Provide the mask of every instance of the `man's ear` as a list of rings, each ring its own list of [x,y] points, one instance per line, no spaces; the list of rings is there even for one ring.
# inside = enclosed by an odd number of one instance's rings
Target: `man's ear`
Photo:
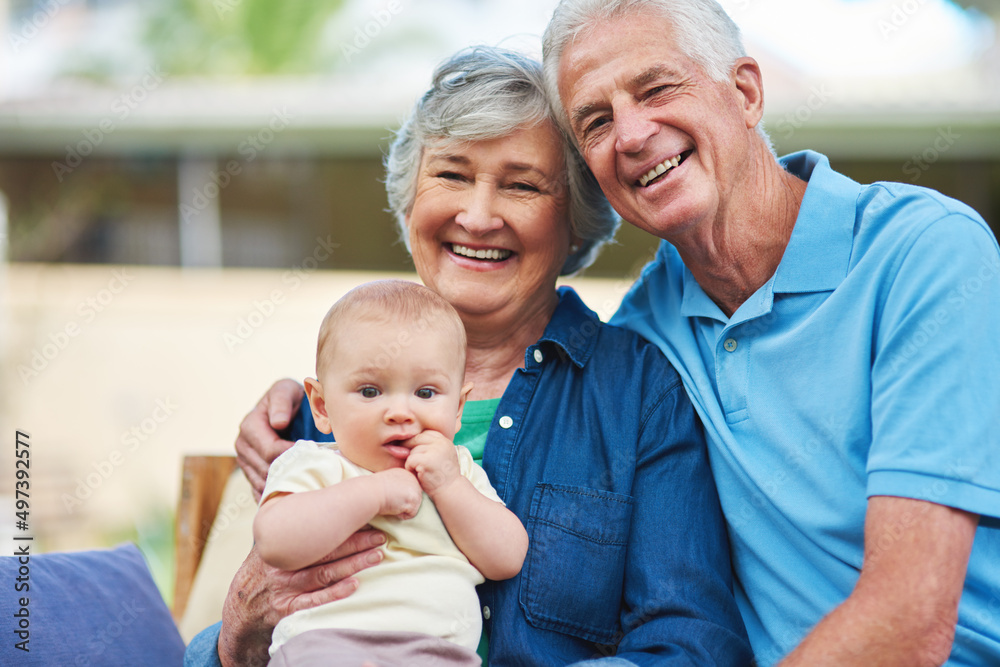
[[[307,377],[304,381],[304,385],[316,427],[322,432],[328,434],[332,432],[332,428],[323,396],[322,385],[315,379]]]
[[[749,57],[741,57],[734,62],[733,79],[736,89],[740,95],[742,110],[749,129],[757,126],[763,116],[764,96],[761,71],[756,60]]]
[[[462,423],[461,424],[463,410],[469,394],[473,388],[474,384],[470,382],[465,384],[460,391],[459,406],[456,425],[456,432],[461,429]]]

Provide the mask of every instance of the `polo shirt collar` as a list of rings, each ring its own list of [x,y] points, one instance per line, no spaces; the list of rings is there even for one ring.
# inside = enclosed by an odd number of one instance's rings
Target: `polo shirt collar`
[[[548,342],[557,345],[573,363],[582,368],[593,354],[597,341],[601,323],[596,314],[586,306],[573,289],[563,286],[558,289],[559,301],[551,319],[538,343]],[[526,362],[528,357],[528,352],[526,352]]]
[[[683,291],[680,314],[686,317],[706,317],[721,321],[727,321],[727,317],[719,307],[704,291],[691,272],[681,261],[678,253],[677,260],[681,264]]]
[[[803,293],[835,289],[846,276],[853,247],[856,203],[863,186],[831,169],[827,156],[807,150],[784,156],[778,161],[787,171],[808,182],[807,187],[791,237],[774,276],[734,314],[734,321],[768,312],[772,305],[774,293]],[[682,264],[683,294],[681,314],[687,317],[707,317],[724,322],[729,320],[717,305],[708,297],[687,267]],[[681,261],[675,250],[674,259]]]
[[[847,274],[853,247],[857,200],[861,192],[860,184],[832,170],[827,157],[814,151],[801,151],[782,158],[780,162],[788,172],[809,181],[791,237],[773,279],[773,293],[801,293],[833,290],[840,284]]]

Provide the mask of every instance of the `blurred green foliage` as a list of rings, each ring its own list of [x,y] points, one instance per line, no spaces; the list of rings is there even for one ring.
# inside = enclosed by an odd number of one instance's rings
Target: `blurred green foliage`
[[[956,4],[966,8],[975,8],[988,14],[995,14],[1000,12],[1000,0],[955,0]]]
[[[328,20],[342,7],[344,0],[225,0],[161,0],[150,7],[151,15],[143,40],[160,67],[169,74],[194,75],[258,75],[309,73],[324,70],[322,60],[330,55],[323,49],[322,35]]]
[[[156,584],[167,605],[172,606],[175,570],[174,553],[174,513],[162,508],[153,508],[139,513],[132,524],[123,526],[102,536],[103,546],[110,547],[126,542],[135,543],[142,552]]]

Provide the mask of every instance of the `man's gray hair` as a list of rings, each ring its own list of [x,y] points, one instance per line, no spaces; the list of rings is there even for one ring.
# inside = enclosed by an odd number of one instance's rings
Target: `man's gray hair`
[[[395,215],[404,243],[409,247],[405,218],[413,206],[423,151],[428,144],[440,140],[451,142],[470,142],[497,139],[548,121],[560,132],[546,95],[540,64],[528,56],[502,48],[479,46],[460,51],[440,65],[434,73],[431,87],[416,103],[395,136],[385,160],[387,194],[390,211]],[[562,135],[567,174],[559,174],[559,186],[566,186],[569,220],[573,234],[579,241],[579,248],[569,256],[561,271],[563,275],[575,273],[592,263],[602,245],[613,237],[620,220],[608,203],[591,173],[569,140]]]
[[[556,111],[556,117],[561,127],[573,137],[569,122],[560,100],[558,88],[559,61],[566,47],[584,31],[599,22],[606,21],[644,10],[660,15],[671,23],[678,48],[683,54],[702,67],[707,75],[714,81],[723,82],[728,80],[736,60],[747,55],[739,28],[716,0],[561,0],[555,10],[543,36],[543,58],[546,89]],[[770,142],[760,122],[757,129],[770,147]]]

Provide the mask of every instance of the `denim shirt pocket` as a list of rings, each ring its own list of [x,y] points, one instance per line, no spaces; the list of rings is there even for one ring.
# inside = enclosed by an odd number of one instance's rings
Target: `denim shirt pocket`
[[[627,548],[633,499],[626,495],[583,487],[539,483],[534,490],[527,525],[529,548],[521,574],[520,602],[529,623],[537,628],[565,633],[600,644],[615,644],[620,638],[620,613]]]

